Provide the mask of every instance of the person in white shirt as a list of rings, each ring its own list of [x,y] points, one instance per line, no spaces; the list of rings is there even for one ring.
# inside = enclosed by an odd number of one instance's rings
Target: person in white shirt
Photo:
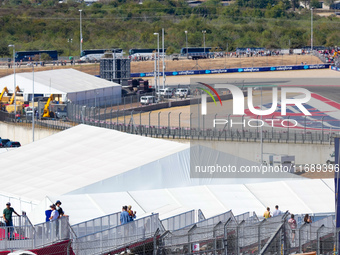
[[[276,204],[275,209],[273,213],[273,217],[278,216],[282,214],[282,211],[279,210],[279,206],[277,205]]]
[[[50,224],[52,225],[51,228],[51,234],[54,233],[53,229],[55,229],[56,237],[58,236],[59,230],[59,221],[58,223],[59,214],[57,210],[56,211],[56,207],[55,204],[53,204],[49,207],[52,209],[51,215],[49,219],[50,219]],[[51,238],[52,240],[52,237]]]
[[[51,220],[49,221],[53,221],[57,219],[58,219],[59,215],[58,210],[57,212],[56,207],[54,204],[49,207],[52,209],[51,215],[49,219]]]

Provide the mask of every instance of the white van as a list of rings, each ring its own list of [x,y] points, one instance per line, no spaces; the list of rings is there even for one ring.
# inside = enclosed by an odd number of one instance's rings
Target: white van
[[[159,101],[155,98],[157,97],[151,96],[142,96],[140,99],[140,103],[144,105],[153,104],[153,103],[157,103]]]
[[[164,97],[167,98],[171,98],[173,94],[172,93],[172,89],[170,88],[167,88],[163,89],[159,89],[159,95]],[[157,94],[158,96],[158,91]]]
[[[175,93],[175,95],[180,97],[183,96],[181,97],[185,97],[189,94],[189,90],[185,88],[178,88]]]
[[[335,162],[335,152],[332,153],[328,155],[330,156],[328,157],[326,163],[329,164],[334,164]]]

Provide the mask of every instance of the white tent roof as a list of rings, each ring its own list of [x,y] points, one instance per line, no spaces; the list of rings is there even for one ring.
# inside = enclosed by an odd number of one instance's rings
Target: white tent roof
[[[131,204],[140,216],[157,211],[164,218],[192,209],[202,209],[207,217],[232,209],[236,215],[250,210],[261,214],[265,207],[279,204],[282,211],[287,209],[296,213],[334,212],[334,191],[331,181],[313,180],[299,178],[292,180],[296,175],[285,173],[281,176],[287,179],[225,178],[190,178],[190,153],[195,152],[205,155],[212,155],[224,165],[229,161],[235,164],[247,165],[256,163],[233,157],[225,153],[203,147],[191,148],[186,144],[159,139],[133,135],[103,128],[84,125],[79,125],[28,145],[0,154],[1,168],[0,173],[4,181],[0,188],[0,195],[9,193],[19,201],[42,201],[29,216],[35,224],[43,221],[44,212],[50,204],[58,199],[62,200],[64,209],[71,217],[72,224],[118,211],[125,205]]]
[[[260,182],[254,178],[245,179],[239,178],[190,178],[190,152],[195,150],[189,149],[189,145],[165,140],[133,135],[113,130],[85,125],[79,125],[64,131],[53,135],[46,138],[5,153],[0,154],[2,169],[1,174],[7,181],[1,185],[0,190],[9,191],[19,197],[26,197],[32,200],[42,200],[46,195],[56,196],[66,194],[98,193],[184,187],[198,185]],[[227,164],[229,157],[236,157],[215,150],[217,158],[223,159],[222,164]],[[256,163],[238,158],[235,164],[250,165]],[[203,154],[209,155],[213,153],[210,149],[204,147],[197,150]],[[299,178],[295,175],[282,173],[285,178]],[[271,181],[268,177],[261,181]]]
[[[67,195],[55,197],[50,197],[43,201],[39,210],[34,210],[29,216],[31,220],[39,222],[44,220],[43,215],[43,211],[47,209],[49,205],[59,199],[62,201],[62,206],[66,214],[70,216],[70,222],[73,224],[119,211],[123,205],[132,205],[133,210],[137,210],[138,218],[153,213],[159,213],[161,220],[192,209],[201,209],[206,217],[210,217],[229,210],[232,210],[235,215],[250,211],[254,211],[261,217],[268,205],[273,211],[275,205],[279,205],[282,211],[288,210],[292,213],[299,214],[305,214],[330,213],[335,211],[334,202],[334,191],[329,186],[333,180],[329,179],[322,180],[318,179],[300,179],[298,180],[291,180],[261,183],[245,184],[211,185],[196,186],[166,189],[125,192]]]
[[[18,196],[24,196],[36,200],[41,200],[47,195],[61,195],[86,186],[123,173],[171,154],[188,148],[188,145],[159,139],[130,135],[120,132],[103,128],[93,127],[85,125],[79,125],[72,128],[19,148],[15,150],[0,154],[0,160],[2,163],[1,174],[3,178],[8,180],[1,185],[0,190],[10,191]]]
[[[103,88],[115,87],[120,86],[119,84],[102,79],[89,74],[78,71],[74,69],[56,69],[47,71],[34,72],[34,84],[35,94],[65,94],[75,92],[79,92]],[[16,83],[19,87],[25,93],[32,93],[33,75],[31,71],[27,73],[16,73]],[[0,82],[4,88],[6,85],[10,92],[13,92],[14,84],[14,79],[13,74],[5,77],[0,78]]]

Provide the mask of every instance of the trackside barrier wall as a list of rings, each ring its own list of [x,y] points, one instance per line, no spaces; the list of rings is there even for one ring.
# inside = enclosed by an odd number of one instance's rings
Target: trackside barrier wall
[[[162,229],[157,213],[149,216],[121,225],[105,230],[75,239],[72,244],[73,249],[76,254],[80,254],[84,255],[89,254],[101,254],[107,252],[113,251],[117,249],[140,241],[144,241],[149,238],[153,238],[157,230]]]
[[[121,212],[117,212],[109,215],[107,215],[90,220],[77,224],[71,226],[72,230],[75,235],[73,238],[77,238],[94,233],[96,233],[119,225],[120,223],[120,216]]]
[[[165,76],[191,75],[208,74],[226,73],[257,72],[261,72],[284,71],[299,70],[320,69],[324,69],[329,68],[330,64],[317,64],[315,65],[305,65],[287,66],[283,66],[261,67],[238,68],[223,69],[219,69],[193,70],[181,71],[165,72]],[[131,73],[131,77],[155,77],[153,76],[158,73],[154,72],[146,72],[144,73]],[[160,71],[159,76],[160,76],[164,75]]]
[[[167,218],[162,220],[161,222],[166,230],[172,231],[178,229],[191,225],[195,223],[195,210],[191,210],[191,211],[186,212]]]

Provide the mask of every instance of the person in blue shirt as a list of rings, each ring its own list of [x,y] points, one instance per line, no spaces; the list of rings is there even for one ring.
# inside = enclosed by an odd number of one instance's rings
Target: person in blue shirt
[[[128,212],[127,211],[127,206],[123,206],[122,211],[120,217],[120,222],[122,225],[128,223],[130,221],[130,217]]]

